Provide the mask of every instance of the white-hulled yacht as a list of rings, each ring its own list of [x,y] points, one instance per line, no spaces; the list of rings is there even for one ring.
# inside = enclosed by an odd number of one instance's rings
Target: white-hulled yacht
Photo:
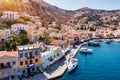
[[[78,60],[75,58],[70,58],[68,61],[68,66],[67,64],[68,68],[68,72],[70,72],[76,68],[78,63]]]
[[[80,51],[82,53],[92,53],[94,51],[91,49],[85,48],[81,48]]]
[[[114,40],[110,39],[106,39],[107,40],[103,40],[105,41],[103,42],[110,43]]]

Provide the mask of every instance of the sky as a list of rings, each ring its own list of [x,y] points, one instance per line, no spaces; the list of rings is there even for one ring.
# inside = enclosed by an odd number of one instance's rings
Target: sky
[[[94,9],[100,9],[111,10],[120,9],[120,0],[43,0],[46,2],[58,7],[63,9],[70,10],[76,10],[84,7],[88,7]]]

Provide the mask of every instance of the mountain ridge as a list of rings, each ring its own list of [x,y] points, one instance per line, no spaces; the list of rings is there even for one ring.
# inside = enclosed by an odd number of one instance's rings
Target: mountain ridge
[[[86,7],[80,8],[82,9],[74,10],[64,10],[57,7],[49,4],[46,2],[42,0],[10,0],[10,2],[6,2],[6,0],[2,1],[4,0],[0,1],[0,10],[6,11],[4,10],[10,10],[15,11],[22,12],[24,11],[33,16],[39,16],[41,20],[43,20],[45,22],[52,23],[50,22],[54,21],[65,24],[68,23],[70,23],[72,18],[73,21],[72,22],[75,22],[77,24],[81,24],[81,20],[82,22],[84,17],[85,18],[90,18],[90,20],[94,17],[96,17],[95,20],[93,19],[94,22],[97,18],[99,23],[99,21],[103,22],[105,21],[100,18],[108,17],[106,18],[110,19],[109,17],[111,16],[116,17],[117,15],[118,19],[120,17],[118,13],[120,13],[120,12],[119,8],[118,10],[105,10],[97,9],[93,9]],[[86,20],[84,21],[86,22]],[[73,24],[75,23],[71,23]],[[23,1],[25,2],[22,2]],[[89,21],[88,19],[87,20]]]

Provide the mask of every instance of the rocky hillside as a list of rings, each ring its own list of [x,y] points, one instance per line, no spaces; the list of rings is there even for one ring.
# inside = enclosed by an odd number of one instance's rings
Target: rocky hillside
[[[88,24],[95,24],[97,26],[104,26],[102,27],[106,26],[108,27],[111,26],[118,26],[120,21],[120,10],[111,10],[113,11],[102,10],[92,9],[85,7],[86,8],[82,8],[80,9],[75,11],[75,13],[68,22],[68,23],[72,24],[76,24],[81,25],[86,24],[90,25]]]
[[[73,14],[73,12],[60,9],[47,3],[42,0],[0,0],[0,10],[9,10],[22,12],[26,12],[31,15],[34,16],[39,16],[41,20],[50,22],[54,20],[62,23],[68,21]]]
[[[66,23],[74,25],[74,24],[83,25],[83,24],[87,25],[94,24],[96,26],[118,26],[120,21],[120,10],[106,11],[108,10],[101,10],[91,9],[86,7],[75,11],[61,10],[63,9],[58,8],[47,3],[42,0],[0,0],[0,12],[3,11],[8,10],[22,12],[26,12],[31,15],[34,16],[39,16],[41,21],[43,21],[49,23],[53,21],[56,21],[60,23]]]

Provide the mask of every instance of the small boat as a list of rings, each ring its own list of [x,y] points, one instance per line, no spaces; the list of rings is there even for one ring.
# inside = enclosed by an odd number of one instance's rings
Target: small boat
[[[82,53],[92,53],[94,51],[91,49],[85,48],[81,48],[80,51]]]
[[[70,72],[76,68],[78,64],[78,60],[75,58],[70,58],[68,61],[68,72]]]
[[[95,42],[102,42],[104,41],[100,39],[96,39],[96,40],[93,41]]]
[[[116,39],[118,40],[115,40],[115,42],[120,43],[120,39]]]
[[[107,43],[108,43],[108,44],[114,41],[112,39],[108,39],[108,40],[103,41]]]
[[[88,46],[100,46],[100,43],[99,42],[91,41],[89,43],[88,41]]]

